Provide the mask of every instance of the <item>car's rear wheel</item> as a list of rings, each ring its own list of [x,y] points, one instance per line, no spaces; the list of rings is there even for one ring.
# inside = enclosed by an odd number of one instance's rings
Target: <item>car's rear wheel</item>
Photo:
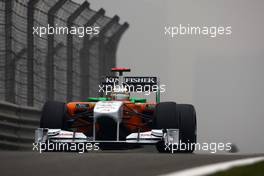
[[[160,129],[179,129],[179,133],[180,133],[179,137],[181,144],[181,149],[178,145],[178,150],[174,150],[174,152],[183,152],[192,153],[194,150],[193,144],[197,143],[196,142],[196,115],[195,110],[193,106],[188,104],[177,104],[174,102],[162,102],[157,105],[154,114],[154,120],[155,128]],[[171,152],[171,146],[169,151],[169,149],[166,145],[164,141],[161,141],[157,143],[156,147],[158,151],[163,153],[167,153]]]
[[[193,144],[195,144],[197,141],[197,131],[196,112],[194,106],[189,104],[178,104],[177,107],[179,109],[180,113],[180,139],[184,146],[185,143],[185,149],[184,149],[179,152],[184,152],[191,153],[194,151],[195,147]]]
[[[40,121],[40,127],[43,128],[58,129],[62,129],[64,128],[65,114],[65,103],[53,101],[49,101],[45,103],[42,110],[42,113]]]

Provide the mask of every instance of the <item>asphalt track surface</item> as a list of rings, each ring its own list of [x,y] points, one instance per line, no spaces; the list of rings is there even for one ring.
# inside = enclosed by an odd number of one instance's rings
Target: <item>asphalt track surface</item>
[[[153,151],[149,150],[146,151],[142,150],[131,150],[129,151],[108,151],[93,153],[85,153],[81,154],[75,153],[51,152],[51,153],[25,152],[3,151],[0,152],[0,175],[5,176],[9,176],[13,175],[20,176],[28,176],[32,175],[43,176],[62,175],[66,176],[87,175],[87,176],[94,175],[123,176],[137,176],[142,175],[146,176],[151,175],[159,175],[194,167],[198,166],[239,159],[260,156],[264,155],[252,155],[224,154],[221,155],[215,154],[163,154],[157,153],[154,149]]]

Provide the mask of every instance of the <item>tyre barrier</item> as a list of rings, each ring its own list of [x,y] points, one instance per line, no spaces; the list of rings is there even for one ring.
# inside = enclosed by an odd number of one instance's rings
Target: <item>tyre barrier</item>
[[[31,150],[32,148],[32,144],[34,141],[34,134],[35,130],[39,125],[41,110],[36,108],[18,105],[2,101],[0,101],[0,149],[11,150]]]

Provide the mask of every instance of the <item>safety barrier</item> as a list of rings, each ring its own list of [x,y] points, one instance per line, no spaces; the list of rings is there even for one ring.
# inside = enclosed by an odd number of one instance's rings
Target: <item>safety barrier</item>
[[[16,105],[11,103],[3,102],[5,101],[0,101],[0,149],[17,150],[28,150],[32,148],[32,144],[34,141],[34,132],[36,128],[37,128],[39,124],[40,114],[40,109],[29,107]]]

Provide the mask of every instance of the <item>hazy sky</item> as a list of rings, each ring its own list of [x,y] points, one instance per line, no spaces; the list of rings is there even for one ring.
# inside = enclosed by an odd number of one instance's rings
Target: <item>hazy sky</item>
[[[163,83],[167,85],[166,93],[162,95],[163,100],[171,100],[181,103],[193,103],[196,108],[198,117],[198,138],[200,142],[206,141],[217,142],[235,142],[242,152],[264,152],[264,142],[263,138],[264,130],[264,78],[264,37],[263,33],[264,29],[263,19],[264,15],[264,1],[260,0],[230,0],[202,0],[198,1],[190,0],[90,0],[91,8],[95,9],[104,8],[108,16],[120,15],[121,22],[127,21],[131,26],[125,33],[120,43],[117,57],[118,65],[130,67],[138,75],[155,75],[160,77]],[[232,26],[232,35],[213,38],[193,36],[183,36],[171,39],[164,35],[164,26],[178,26],[178,24],[200,26]]]

